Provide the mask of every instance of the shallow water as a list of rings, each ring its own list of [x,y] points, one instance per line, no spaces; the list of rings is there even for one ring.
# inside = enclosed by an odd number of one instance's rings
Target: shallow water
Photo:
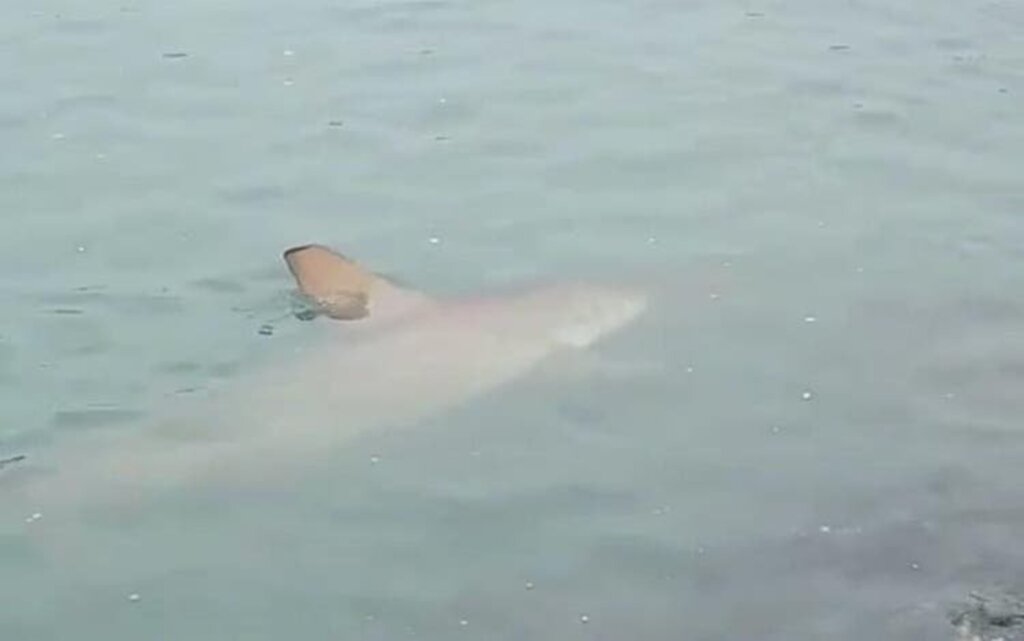
[[[464,294],[563,276],[651,279],[660,295],[644,321],[591,354],[556,358],[527,379],[401,430],[366,434],[339,453],[333,466],[281,484],[162,496],[125,515],[100,512],[64,531],[5,525],[0,543],[0,637],[23,639],[235,638],[488,639],[952,638],[945,610],[975,589],[1021,584],[1024,322],[1020,169],[1024,147],[1024,7],[1013,2],[799,2],[456,3],[441,1],[119,4],[59,2],[0,8],[0,40],[6,53],[0,100],[0,458],[25,451],[39,457],[75,437],[108,428],[129,435],[216,385],[282,362],[313,326],[289,319],[288,282],[278,252],[295,242],[323,241],[435,294]]]

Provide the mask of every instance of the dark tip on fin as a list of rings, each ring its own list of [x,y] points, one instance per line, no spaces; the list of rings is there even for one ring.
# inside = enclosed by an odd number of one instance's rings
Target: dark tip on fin
[[[310,243],[298,246],[292,247],[284,251],[282,255],[284,259],[288,259],[292,255],[299,252],[316,247],[323,247],[320,245]]]

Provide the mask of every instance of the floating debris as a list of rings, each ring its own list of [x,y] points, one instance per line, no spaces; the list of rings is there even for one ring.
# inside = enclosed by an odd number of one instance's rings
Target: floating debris
[[[956,641],[995,641],[999,639],[1006,641],[1024,641],[1024,601],[1019,596],[1011,594],[988,595],[974,592],[969,595],[970,603],[960,606],[949,613],[949,621],[957,630]]]
[[[850,50],[851,46],[847,44],[834,44],[829,46],[829,50],[834,51],[843,51]]]
[[[162,54],[162,57],[166,59],[180,59],[188,57],[189,53],[181,51],[177,51],[175,52],[166,52]]]
[[[258,334],[265,336],[269,336],[273,335],[274,331],[274,327],[269,324],[264,324],[259,327]]]
[[[131,602],[137,602],[141,600],[141,595],[137,593],[133,593],[128,596],[128,600]]]
[[[344,123],[343,122],[342,120],[331,120],[327,123],[329,127],[342,127]]]
[[[0,460],[0,469],[12,464],[21,462],[26,460],[26,455],[17,455],[6,458]]]
[[[812,400],[814,396],[812,392],[808,390],[807,390],[803,392],[801,396],[802,400],[807,401]]]

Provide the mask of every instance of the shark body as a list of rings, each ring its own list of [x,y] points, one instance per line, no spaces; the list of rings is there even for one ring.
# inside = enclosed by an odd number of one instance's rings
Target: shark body
[[[333,449],[367,430],[405,425],[460,404],[521,377],[551,355],[562,350],[586,348],[631,323],[647,309],[646,296],[633,290],[588,284],[559,284],[488,297],[442,301],[399,287],[323,246],[309,245],[291,249],[283,254],[300,290],[329,322],[321,339],[292,354],[279,365],[242,377],[193,408],[125,433],[98,446],[75,441],[48,470],[28,475],[13,487],[21,513],[14,516],[71,512],[95,502],[138,503],[150,492],[205,482],[245,483],[273,477],[275,473],[294,473],[328,459]],[[33,467],[31,455],[27,462],[9,462],[10,468]],[[0,494],[4,491],[3,477],[18,470],[0,470]]]

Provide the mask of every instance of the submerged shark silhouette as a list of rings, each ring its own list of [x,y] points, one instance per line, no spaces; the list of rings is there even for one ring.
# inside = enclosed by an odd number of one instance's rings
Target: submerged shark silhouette
[[[69,444],[50,469],[29,475],[11,489],[23,499],[21,509],[31,515],[70,512],[92,501],[142,501],[146,492],[210,480],[247,482],[303,467],[353,436],[370,429],[409,424],[516,379],[559,350],[584,348],[631,323],[647,309],[646,295],[629,289],[586,284],[559,284],[488,297],[443,301],[403,288],[322,245],[305,245],[287,250],[283,256],[299,290],[319,314],[337,321],[327,328],[328,337],[293,356],[288,363],[243,376],[189,411],[125,432],[97,447],[80,441]],[[12,463],[4,475],[23,467],[32,468],[34,459]]]

